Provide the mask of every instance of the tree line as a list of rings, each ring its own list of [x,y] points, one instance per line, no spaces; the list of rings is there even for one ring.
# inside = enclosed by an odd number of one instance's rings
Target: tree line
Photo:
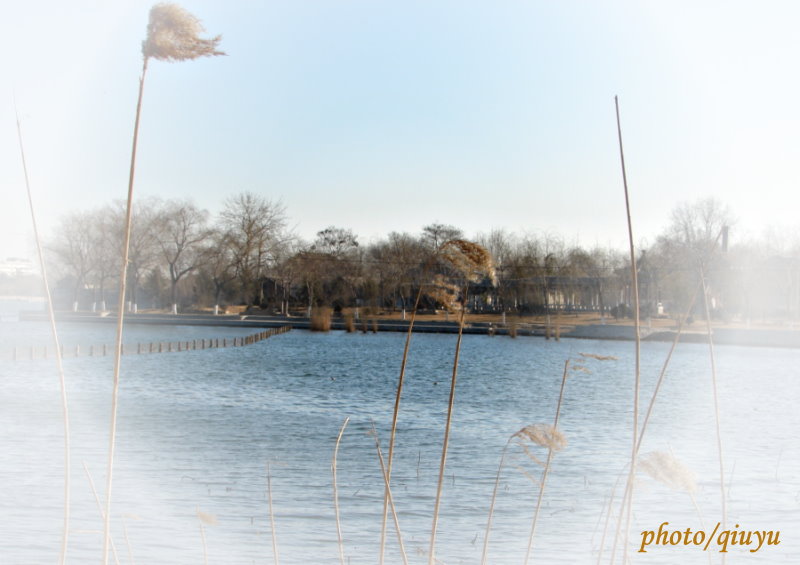
[[[188,200],[142,199],[134,208],[127,287],[129,307],[180,310],[236,305],[262,308],[272,313],[308,312],[317,305],[339,309],[359,307],[392,310],[412,309],[419,289],[431,281],[437,268],[435,256],[447,240],[468,239],[458,227],[436,223],[422,226],[418,233],[390,233],[379,240],[365,243],[349,228],[330,226],[320,230],[313,241],[305,241],[290,233],[286,209],[279,203],[248,191],[227,198],[215,218]],[[796,319],[800,313],[800,246],[796,238],[765,236],[758,240],[733,239],[734,222],[730,210],[717,200],[709,199],[675,206],[668,225],[654,241],[637,251],[637,267],[643,316],[704,317],[702,293],[707,293],[711,315],[725,319]],[[619,318],[632,314],[630,262],[627,250],[569,245],[557,234],[515,233],[500,229],[468,237],[489,251],[495,263],[496,279],[474,282],[469,293],[470,311],[518,314],[545,314],[557,311],[592,311]],[[124,204],[114,203],[92,210],[71,212],[62,217],[48,247],[57,265],[62,301],[75,309],[104,309],[115,295],[120,265]],[[420,307],[433,309],[444,305],[427,292]]]

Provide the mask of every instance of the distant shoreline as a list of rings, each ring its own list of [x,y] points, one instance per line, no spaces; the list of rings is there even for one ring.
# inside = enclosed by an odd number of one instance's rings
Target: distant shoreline
[[[464,333],[493,336],[527,336],[553,339],[570,338],[631,341],[635,339],[634,326],[629,323],[589,323],[585,320],[571,320],[566,315],[559,320],[552,316],[553,320],[550,326],[540,322],[519,322],[509,316],[507,324],[488,321],[471,321],[464,327]],[[160,313],[126,314],[125,322],[131,324],[170,325],[193,325],[249,328],[274,328],[289,325],[296,329],[310,329],[310,321],[308,317],[228,314],[218,315],[199,313],[173,315]],[[800,329],[772,328],[745,328],[716,326],[711,329],[714,344],[766,347],[800,348]],[[353,321],[353,332],[407,332],[409,322],[398,317],[376,316]],[[428,316],[415,322],[414,331],[421,333],[458,333],[457,321],[433,319]],[[115,322],[116,317],[113,313],[69,312],[58,312],[57,319],[62,322],[105,323]],[[643,324],[640,333],[642,341],[672,342],[678,332],[668,326],[652,327]],[[681,343],[707,343],[707,333],[700,323],[694,328],[682,331],[679,338]],[[19,319],[23,321],[45,321],[45,314],[40,312],[21,312]],[[333,318],[331,322],[331,330],[346,330],[347,324],[343,318]]]

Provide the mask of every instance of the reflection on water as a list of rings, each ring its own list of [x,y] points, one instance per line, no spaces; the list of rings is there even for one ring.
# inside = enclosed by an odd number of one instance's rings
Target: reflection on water
[[[248,347],[125,357],[123,365],[113,499],[113,537],[120,562],[155,563],[198,563],[204,558],[197,510],[217,516],[217,525],[204,527],[210,563],[273,563],[266,493],[267,464],[271,474],[277,536],[281,563],[338,563],[330,467],[335,438],[346,415],[352,418],[340,446],[337,474],[347,563],[376,564],[382,506],[382,480],[373,438],[367,435],[374,420],[385,454],[404,337],[398,334],[317,334],[295,331]],[[617,361],[584,360],[589,372],[573,372],[568,380],[560,424],[570,443],[553,461],[534,543],[534,563],[595,563],[601,545],[608,499],[630,456],[633,343],[605,341],[517,339],[465,335],[439,527],[437,556],[446,564],[479,563],[489,504],[502,449],[511,434],[528,424],[553,421],[564,361],[585,352],[617,356]],[[788,563],[800,553],[800,454],[797,369],[799,351],[718,347],[717,352],[729,520],[748,530],[781,530],[781,545],[751,554],[737,547],[730,556],[752,563]],[[63,441],[58,384],[51,361],[1,361],[0,474],[5,492],[0,499],[0,547],[4,563],[52,562],[57,554],[61,527]],[[392,483],[405,544],[411,563],[426,563],[455,335],[415,335],[401,410]],[[686,344],[676,352],[642,451],[670,451],[696,474],[702,523],[710,530],[720,518],[719,473],[707,347]],[[102,524],[84,464],[98,489],[104,489],[112,362],[110,358],[66,359],[73,441],[73,514],[69,561],[77,563],[100,560]],[[491,538],[491,563],[522,563],[538,488],[523,471],[538,476],[538,466],[513,446],[501,479]],[[699,528],[701,523],[689,497],[643,476],[637,491],[630,544],[638,549],[639,533],[667,521],[677,529]],[[155,327],[131,326],[128,336],[149,340],[231,336],[252,333],[222,328]],[[640,563],[709,563],[701,548],[669,547],[631,556]],[[83,324],[63,327],[65,343],[112,342],[113,327]],[[643,349],[643,399],[650,394],[668,346],[646,343]],[[44,324],[3,322],[0,333],[4,347],[47,335]],[[387,563],[400,563],[394,529],[389,536]]]

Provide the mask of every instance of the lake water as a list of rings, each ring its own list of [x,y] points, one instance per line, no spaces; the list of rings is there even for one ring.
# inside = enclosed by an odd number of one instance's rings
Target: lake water
[[[337,473],[346,563],[377,564],[383,485],[371,427],[374,421],[385,455],[405,335],[397,334],[316,334],[295,330],[246,347],[133,356],[123,358],[112,510],[112,535],[120,563],[174,564],[203,563],[204,544],[197,510],[215,516],[217,524],[202,526],[209,564],[273,564],[267,493],[267,466],[270,470],[276,534],[281,563],[339,563],[330,462],[340,425],[350,416],[340,447]],[[553,457],[534,543],[532,563],[597,563],[610,495],[631,454],[633,342],[464,336],[455,409],[437,539],[437,558],[444,564],[479,563],[490,501],[503,447],[511,435],[529,423],[552,423],[565,361],[587,353],[616,356],[617,360],[582,359],[588,372],[572,372],[567,382],[559,426],[570,443]],[[800,555],[800,421],[798,371],[800,350],[716,347],[730,529],[780,531],[780,544],[749,553],[747,548],[729,547],[728,563],[799,563]],[[53,360],[9,361],[0,360],[0,485],[0,562],[15,564],[53,563],[59,553],[63,499],[63,433],[58,380]],[[699,516],[689,496],[642,475],[638,481],[631,528],[630,555],[633,563],[700,563],[721,563],[719,552],[695,547],[650,547],[648,553],[637,553],[642,533],[668,521],[671,529],[712,529],[720,519],[719,472],[708,349],[701,345],[681,345],[674,356],[641,452],[670,451],[696,476]],[[405,547],[410,563],[426,563],[455,340],[455,335],[414,335],[401,409],[392,484]],[[112,365],[111,357],[65,359],[72,432],[72,528],[68,558],[72,564],[101,561],[103,525],[86,470],[103,498],[109,426]],[[501,475],[489,554],[491,563],[522,563],[539,488],[530,480],[542,470],[513,445]],[[253,329],[129,326],[125,342],[242,336]],[[6,319],[0,323],[0,348],[47,342],[47,325]],[[62,341],[70,346],[113,343],[112,324],[62,324]],[[643,344],[642,398],[648,400],[669,345]],[[386,563],[401,563],[394,528],[389,528]],[[610,525],[601,561],[608,564],[614,527]]]

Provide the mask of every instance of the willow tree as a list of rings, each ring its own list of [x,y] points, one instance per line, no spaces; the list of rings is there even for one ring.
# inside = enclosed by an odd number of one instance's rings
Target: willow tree
[[[145,79],[149,61],[153,59],[170,62],[191,60],[202,57],[224,55],[217,47],[221,39],[219,35],[212,38],[199,37],[205,30],[197,18],[176,4],[161,3],[153,6],[150,12],[146,38],[142,45],[143,65],[139,83],[139,89],[133,135],[128,187],[126,213],[120,277],[116,336],[109,448],[107,473],[103,555],[103,563],[108,564],[110,533],[111,497],[112,477],[118,401],[119,381],[126,283],[132,220],[134,177],[138,135]]]

